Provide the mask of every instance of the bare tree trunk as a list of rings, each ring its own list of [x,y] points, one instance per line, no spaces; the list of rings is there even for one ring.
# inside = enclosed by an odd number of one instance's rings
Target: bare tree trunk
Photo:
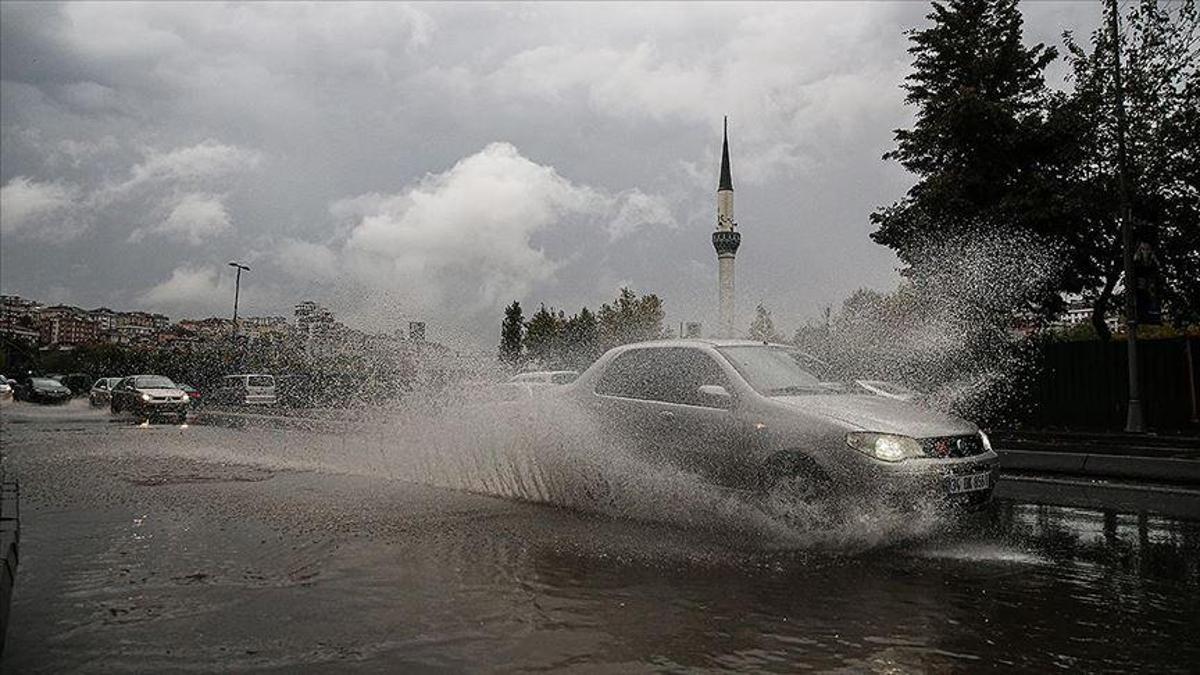
[[[1120,268],[1114,263],[1110,268],[1105,277],[1105,284],[1100,294],[1093,304],[1091,320],[1094,330],[1101,341],[1107,342],[1113,337],[1106,321],[1107,310],[1115,288],[1116,283],[1120,277]]]

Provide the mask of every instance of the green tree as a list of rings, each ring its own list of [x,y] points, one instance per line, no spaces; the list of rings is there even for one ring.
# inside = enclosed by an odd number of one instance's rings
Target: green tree
[[[871,239],[893,248],[909,266],[929,255],[927,247],[975,240],[981,235],[1019,231],[1057,237],[1064,226],[1058,186],[1059,141],[1046,124],[1045,111],[1049,95],[1043,80],[1043,70],[1056,56],[1055,50],[1040,44],[1028,48],[1023,44],[1022,19],[1016,0],[951,0],[933,3],[927,27],[909,31],[913,68],[904,85],[906,103],[916,108],[913,127],[895,131],[896,148],[883,157],[898,162],[918,178],[902,199],[871,214],[871,221],[878,226]],[[1053,304],[1045,290],[1038,287],[1036,300]]]
[[[565,328],[565,356],[564,361],[573,368],[581,369],[589,365],[598,357],[599,341],[599,324],[597,318],[587,307],[583,307],[578,313],[567,320]]]
[[[761,303],[756,306],[755,315],[750,326],[748,334],[748,339],[765,342],[780,342],[784,339],[776,330],[773,321],[771,312]]]
[[[1200,55],[1196,46],[1200,33],[1195,0],[1163,4],[1150,0],[1128,4],[1120,47],[1127,120],[1126,142],[1130,202],[1137,228],[1136,240],[1153,244],[1162,275],[1161,298],[1166,313],[1179,326],[1200,317],[1200,200]],[[1063,35],[1074,89],[1056,104],[1057,120],[1075,136],[1080,153],[1072,175],[1071,199],[1079,218],[1074,244],[1082,286],[1093,305],[1092,326],[1102,340],[1111,337],[1104,319],[1112,302],[1118,298],[1123,269],[1117,184],[1117,138],[1112,36],[1107,21],[1092,34],[1087,48],[1070,33]],[[1105,13],[1113,8],[1105,2]]]
[[[524,328],[523,312],[519,302],[514,300],[505,310],[505,314],[501,327],[501,339],[499,347],[499,357],[501,361],[515,368],[519,366],[523,359],[522,349]]]
[[[558,367],[563,359],[566,320],[562,312],[556,312],[542,304],[539,309],[526,324],[524,342],[526,357],[544,367],[549,368]]]
[[[621,289],[618,296],[612,304],[603,304],[597,314],[601,347],[607,349],[623,344],[660,338],[663,334],[663,321],[665,317],[662,302],[655,293],[639,297],[634,291],[626,287]]]

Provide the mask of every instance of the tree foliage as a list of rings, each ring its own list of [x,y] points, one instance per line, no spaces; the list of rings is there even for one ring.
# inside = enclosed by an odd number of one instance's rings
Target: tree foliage
[[[1178,326],[1200,317],[1200,71],[1197,41],[1200,37],[1195,0],[1165,4],[1148,0],[1128,4],[1120,48],[1127,123],[1126,136],[1129,197],[1136,229],[1135,240],[1152,244],[1161,269],[1161,300],[1167,313]],[[1116,297],[1123,272],[1117,182],[1117,136],[1113,43],[1106,19],[1104,27],[1093,32],[1086,46],[1070,33],[1063,35],[1074,89],[1057,102],[1056,115],[1074,132],[1078,153],[1071,184],[1072,203],[1082,218],[1075,242],[1081,280],[1093,303],[1093,327],[1102,338],[1110,337],[1104,319],[1111,301]]]
[[[606,350],[618,345],[641,341],[658,339],[664,336],[663,322],[665,315],[662,302],[656,294],[648,294],[640,297],[632,290],[626,287],[621,289],[617,297],[612,304],[603,304],[597,314],[601,347]]]
[[[1054,93],[1044,85],[1043,71],[1057,53],[1044,45],[1024,46],[1017,0],[950,0],[933,4],[928,26],[909,32],[914,69],[905,81],[906,102],[916,108],[913,128],[896,130],[896,148],[885,155],[915,174],[917,181],[902,199],[873,213],[874,240],[896,250],[916,284],[923,281],[914,270],[932,247],[962,245],[982,238],[1030,240],[1056,257],[1056,269],[1025,289],[1013,311],[1033,310],[1044,319],[1061,311],[1063,293],[1081,293],[1093,302],[1095,329],[1107,339],[1106,312],[1119,287],[1123,269],[1118,205],[1112,37],[1105,27],[1094,32],[1087,48],[1068,33],[1064,38],[1072,88]],[[1126,94],[1131,200],[1140,240],[1153,244],[1162,271],[1163,305],[1176,324],[1195,319],[1200,299],[1200,98],[1195,0],[1171,3],[1143,0],[1126,4],[1125,33],[1120,45]],[[1011,256],[1025,255],[1028,249],[1012,246]]]
[[[755,316],[751,323],[747,337],[752,340],[775,343],[783,341],[783,337],[779,334],[775,328],[771,312],[760,302],[755,309]]]
[[[499,359],[512,367],[519,366],[523,358],[523,347],[524,323],[523,312],[519,302],[514,300],[505,310],[505,314],[501,327],[501,339],[499,347]]]

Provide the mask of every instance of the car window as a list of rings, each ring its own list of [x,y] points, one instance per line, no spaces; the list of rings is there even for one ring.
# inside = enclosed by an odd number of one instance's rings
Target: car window
[[[596,394],[708,407],[715,407],[713,400],[700,394],[698,390],[701,385],[718,385],[728,388],[729,384],[719,365],[709,356],[700,350],[689,348],[652,348],[627,351],[617,356],[601,376],[596,386]]]
[[[108,381],[105,379],[101,379],[96,381],[93,387],[99,389],[108,389]]]
[[[573,382],[576,378],[578,374],[569,372],[567,373],[556,373],[551,376],[552,383],[557,384],[567,384]]]
[[[717,348],[754,389],[763,395],[774,396],[833,393],[837,390],[823,384],[818,377],[805,367],[806,356],[797,350],[780,347],[755,345]]]
[[[272,376],[258,375],[260,376],[250,376],[248,379],[248,386],[261,387],[270,387],[274,386],[274,381]]]
[[[163,376],[155,376],[139,376],[135,378],[134,385],[139,388],[175,388],[174,384],[170,379]]]

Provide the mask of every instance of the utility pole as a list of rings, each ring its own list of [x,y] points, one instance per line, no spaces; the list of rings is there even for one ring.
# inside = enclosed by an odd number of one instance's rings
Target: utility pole
[[[238,307],[240,291],[240,278],[242,271],[250,271],[250,267],[235,261],[229,261],[228,265],[236,268],[235,287],[235,294],[233,315],[234,333],[235,337],[240,334],[238,322]]]
[[[1128,404],[1125,431],[1139,433],[1145,431],[1140,395],[1140,383],[1137,338],[1138,325],[1137,321],[1136,288],[1133,249],[1132,215],[1128,192],[1126,145],[1125,140],[1127,124],[1121,74],[1119,19],[1119,8],[1116,0],[1109,0],[1109,20],[1112,42],[1117,127],[1118,181],[1119,198],[1122,226],[1122,239],[1124,274],[1125,306],[1128,354]]]

